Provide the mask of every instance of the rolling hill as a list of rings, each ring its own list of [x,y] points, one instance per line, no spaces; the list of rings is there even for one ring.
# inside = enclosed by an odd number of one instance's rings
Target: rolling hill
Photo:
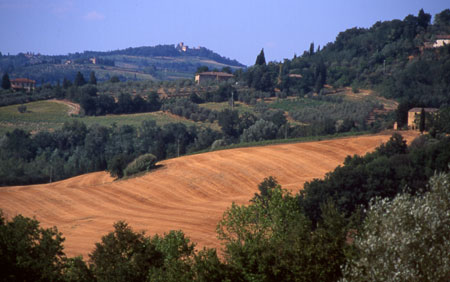
[[[319,178],[343,162],[346,155],[363,154],[372,150],[389,139],[391,131],[380,134],[315,142],[233,149],[188,156],[162,161],[162,167],[140,177],[115,182],[106,172],[99,172],[83,175],[55,183],[29,186],[7,187],[0,189],[0,207],[8,218],[18,214],[36,218],[45,227],[57,226],[66,238],[65,247],[67,256],[87,255],[102,236],[113,229],[112,224],[119,220],[124,220],[137,230],[144,230],[149,234],[161,234],[173,229],[182,229],[198,246],[221,247],[216,237],[215,228],[223,213],[232,203],[245,204],[257,191],[257,186],[266,176],[275,176],[283,187],[295,192],[302,188],[303,183],[314,178]],[[416,132],[402,132],[408,143],[419,134]]]
[[[64,76],[72,81],[79,70],[88,79],[89,73],[94,70],[99,81],[105,81],[116,75],[122,80],[144,80],[148,79],[169,80],[184,78],[191,79],[199,66],[207,66],[212,69],[221,69],[228,66],[232,69],[245,68],[245,66],[237,61],[222,56],[204,47],[191,48],[181,43],[177,45],[166,45],[148,46],[101,52],[97,51],[88,51],[64,55],[46,55],[30,53],[20,53],[16,55],[0,55],[0,73],[8,72],[11,78],[26,77],[35,80],[39,83],[55,83],[63,80]]]

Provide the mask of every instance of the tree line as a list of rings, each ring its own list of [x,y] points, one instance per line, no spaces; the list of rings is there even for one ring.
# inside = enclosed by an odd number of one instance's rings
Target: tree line
[[[128,125],[107,127],[98,125],[87,127],[84,123],[77,121],[65,123],[62,128],[51,132],[40,132],[34,135],[19,129],[6,133],[0,141],[0,185],[21,185],[51,182],[94,171],[108,170],[115,176],[122,177],[128,164],[140,155],[151,153],[159,160],[209,148],[214,141],[221,138],[221,133],[212,130],[176,123],[159,126],[153,121],[145,121],[137,128]]]

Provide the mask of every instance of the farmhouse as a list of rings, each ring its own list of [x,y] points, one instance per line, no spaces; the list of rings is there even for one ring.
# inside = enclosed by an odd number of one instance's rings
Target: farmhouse
[[[415,107],[417,108],[413,108],[408,111],[408,128],[413,130],[417,130],[418,128],[417,122],[417,118],[421,116],[420,115],[422,110],[422,108],[421,108]],[[435,114],[438,110],[439,109],[433,108],[423,108],[425,112],[426,113]]]
[[[433,47],[436,48],[442,47],[450,44],[450,35],[437,35],[436,37],[436,41],[434,42]]]
[[[235,76],[233,75],[228,73],[222,72],[204,72],[202,73],[196,74],[195,78],[195,82],[198,84],[201,84],[210,81],[225,81]]]
[[[29,92],[35,89],[35,86],[36,82],[37,81],[26,78],[18,78],[14,79],[11,79],[11,88],[15,90],[25,90],[28,92]]]

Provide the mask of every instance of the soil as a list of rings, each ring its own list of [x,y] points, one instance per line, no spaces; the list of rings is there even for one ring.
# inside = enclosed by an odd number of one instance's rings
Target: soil
[[[70,116],[74,115],[78,115],[80,112],[80,105],[67,100],[61,100],[51,99],[53,100],[49,100],[49,101],[61,104],[63,104],[69,107],[68,114]]]
[[[87,260],[87,254],[93,251],[96,242],[100,241],[102,236],[113,230],[113,223],[124,219],[135,230],[145,230],[147,234],[152,235],[180,229],[200,248],[204,246],[220,248],[220,243],[216,237],[216,226],[224,211],[234,202],[238,204],[246,204],[258,190],[257,186],[265,177],[274,176],[284,188],[290,189],[294,193],[302,189],[304,182],[316,178],[320,178],[343,162],[347,155],[362,154],[373,150],[382,143],[388,140],[393,132],[386,132],[381,134],[305,143],[287,144],[225,150],[181,157],[160,162],[163,167],[139,177],[115,182],[106,172],[96,172],[49,184],[0,188],[0,207],[8,219],[18,214],[38,219],[44,227],[56,226],[66,239],[64,243],[66,255],[70,256],[83,255]],[[418,135],[416,131],[401,132],[409,142]]]

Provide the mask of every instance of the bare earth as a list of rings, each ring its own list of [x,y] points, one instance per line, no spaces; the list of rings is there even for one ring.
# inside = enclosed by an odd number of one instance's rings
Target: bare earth
[[[180,229],[201,247],[221,247],[216,237],[215,228],[223,213],[233,202],[245,205],[257,190],[257,186],[265,177],[272,176],[276,177],[282,186],[296,192],[302,188],[305,181],[322,177],[341,163],[347,155],[364,154],[390,139],[391,133],[382,134],[314,142],[233,149],[182,157],[161,162],[162,167],[141,177],[116,182],[105,172],[92,173],[49,184],[0,188],[0,207],[8,218],[21,214],[30,217],[36,217],[44,227],[57,226],[66,238],[65,251],[68,256],[82,255],[86,258],[88,254],[106,233],[113,230],[112,224],[119,220],[125,220],[136,230],[145,230],[147,234],[162,234],[174,229]],[[402,132],[408,143],[419,134],[415,132]]]
[[[78,115],[80,112],[80,105],[67,100],[60,100],[52,99],[51,102],[60,103],[58,104],[63,104],[69,107],[68,111],[68,115],[70,116],[74,115]]]

